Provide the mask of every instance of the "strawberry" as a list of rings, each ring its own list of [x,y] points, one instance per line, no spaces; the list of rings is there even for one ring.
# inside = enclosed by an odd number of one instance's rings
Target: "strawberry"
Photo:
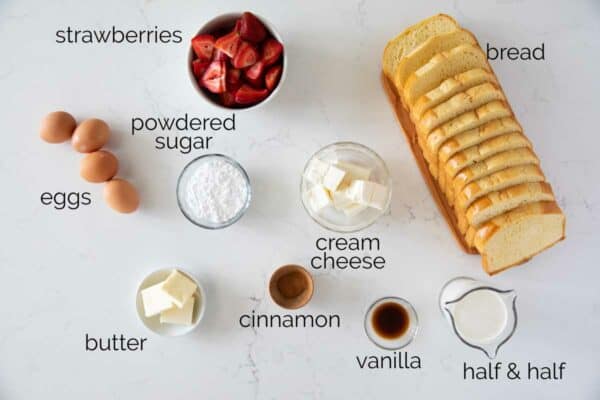
[[[234,91],[238,89],[241,85],[241,69],[229,68],[227,71],[226,78],[226,82],[227,90],[230,91]]]
[[[227,54],[220,50],[216,48],[213,54],[213,61],[226,61],[228,58]]]
[[[263,75],[265,67],[263,62],[260,61],[249,67],[244,70],[244,76],[245,80],[255,87],[263,87]]]
[[[268,90],[271,91],[276,87],[281,75],[282,71],[282,65],[280,64],[278,65],[272,66],[267,72],[265,75],[265,83]]]
[[[199,59],[196,59],[192,61],[192,70],[194,75],[198,80],[201,79],[204,73],[208,67],[210,63],[210,61],[203,61]]]
[[[219,94],[219,97],[221,101],[221,104],[227,107],[232,107],[236,105],[235,98],[235,94],[231,92],[227,91]]]
[[[267,67],[273,64],[278,60],[281,55],[283,51],[283,45],[273,38],[270,38],[264,42],[262,50],[262,60]]]
[[[235,103],[242,105],[249,105],[257,103],[263,100],[267,97],[269,93],[267,89],[255,89],[248,85],[244,84],[236,91],[235,96]]]
[[[214,61],[210,63],[201,80],[201,84],[208,90],[213,93],[220,93],[225,92],[226,88],[226,70],[227,70],[225,61]]]
[[[265,28],[261,21],[253,14],[249,12],[244,12],[241,17],[239,21],[239,31],[241,38],[250,42],[254,43],[258,43],[264,40],[267,33]]]
[[[250,66],[254,64],[258,61],[259,56],[258,52],[254,46],[247,42],[242,41],[237,52],[232,60],[232,65],[236,68],[245,68]]]
[[[223,52],[230,57],[234,57],[238,50],[241,41],[240,37],[238,33],[234,31],[228,34],[217,39],[215,43],[215,48]]]
[[[203,61],[210,61],[212,57],[215,42],[215,38],[209,34],[200,34],[191,39],[191,44],[194,52],[198,58]]]

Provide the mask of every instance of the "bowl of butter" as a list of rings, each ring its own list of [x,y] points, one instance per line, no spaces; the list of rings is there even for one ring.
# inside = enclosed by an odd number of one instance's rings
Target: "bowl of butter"
[[[309,159],[302,174],[300,191],[303,205],[310,217],[323,227],[336,232],[355,232],[363,229],[373,224],[379,217],[387,212],[390,206],[392,192],[391,187],[391,180],[388,169],[385,163],[377,153],[365,146],[354,142],[337,142],[324,147],[318,151]]]

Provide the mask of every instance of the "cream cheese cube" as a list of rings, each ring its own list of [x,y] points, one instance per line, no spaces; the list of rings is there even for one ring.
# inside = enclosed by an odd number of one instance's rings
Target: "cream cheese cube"
[[[338,188],[346,176],[346,172],[343,170],[334,166],[330,166],[323,180],[323,186],[331,192],[335,192]]]
[[[349,217],[351,217],[355,216],[359,214],[367,208],[367,206],[362,204],[355,203],[351,203],[351,204],[343,209],[344,214]]]
[[[141,293],[142,301],[144,309],[144,315],[147,317],[151,317],[157,315],[163,311],[175,307],[170,297],[165,294],[162,290],[162,286],[163,282],[159,283],[142,290]]]
[[[368,168],[352,163],[345,161],[338,161],[333,164],[337,167],[347,172],[345,179],[349,185],[353,180],[369,180],[370,176],[372,172],[372,169]]]
[[[331,165],[327,163],[315,158],[315,159],[311,160],[304,174],[305,179],[310,182],[316,185],[319,185],[323,183],[323,180],[330,166]]]
[[[329,192],[321,185],[316,185],[310,189],[307,193],[308,202],[311,208],[314,212],[318,212],[330,205],[332,203]]]
[[[193,281],[178,270],[173,270],[171,273],[163,283],[161,289],[171,300],[177,307],[182,308],[186,302],[193,294],[196,290],[197,286]]]
[[[182,308],[175,307],[165,310],[160,313],[160,323],[176,324],[181,325],[193,325],[193,313],[195,301],[195,297],[193,295],[185,302]]]
[[[353,204],[353,200],[350,197],[347,189],[339,190],[332,193],[332,198],[333,206],[338,210],[343,211],[347,207]]]
[[[375,182],[372,193],[371,198],[368,204],[370,207],[375,208],[379,210],[383,210],[386,205],[389,194],[389,189],[387,186],[376,183]]]

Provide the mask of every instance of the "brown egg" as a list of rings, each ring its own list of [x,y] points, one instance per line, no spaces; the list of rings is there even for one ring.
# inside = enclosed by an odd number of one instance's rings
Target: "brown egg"
[[[99,119],[94,118],[85,120],[80,124],[76,128],[72,138],[72,145],[75,150],[82,153],[90,153],[98,150],[107,143],[110,135],[110,128],[105,122]]]
[[[106,183],[104,190],[104,198],[107,204],[113,209],[122,213],[133,213],[138,207],[140,202],[138,193],[135,187],[128,182],[122,179],[116,178]]]
[[[61,143],[70,139],[76,127],[76,121],[73,116],[66,112],[62,111],[55,111],[45,116],[41,123],[39,135],[43,140],[49,143]]]
[[[80,174],[82,178],[89,182],[96,183],[104,182],[109,180],[115,176],[118,170],[119,163],[117,158],[111,153],[107,151],[101,150],[86,155],[81,161],[80,166]]]

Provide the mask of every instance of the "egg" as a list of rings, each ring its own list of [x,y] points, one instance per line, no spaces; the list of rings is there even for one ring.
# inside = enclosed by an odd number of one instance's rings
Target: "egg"
[[[78,125],[73,134],[72,141],[72,145],[75,150],[82,153],[90,153],[98,150],[107,143],[110,136],[110,127],[102,120],[93,118],[82,121],[84,122]]]
[[[70,114],[63,111],[55,111],[45,116],[41,123],[39,134],[40,134],[41,139],[49,143],[61,143],[70,139],[76,127],[76,119]]]
[[[80,176],[88,182],[99,183],[107,181],[114,177],[118,170],[119,163],[117,158],[111,153],[104,150],[100,150],[86,155],[81,161],[80,166]]]
[[[138,193],[135,187],[128,182],[122,179],[116,178],[106,183],[104,190],[104,198],[107,204],[113,209],[121,213],[133,213],[139,206],[139,202],[140,202]]]

